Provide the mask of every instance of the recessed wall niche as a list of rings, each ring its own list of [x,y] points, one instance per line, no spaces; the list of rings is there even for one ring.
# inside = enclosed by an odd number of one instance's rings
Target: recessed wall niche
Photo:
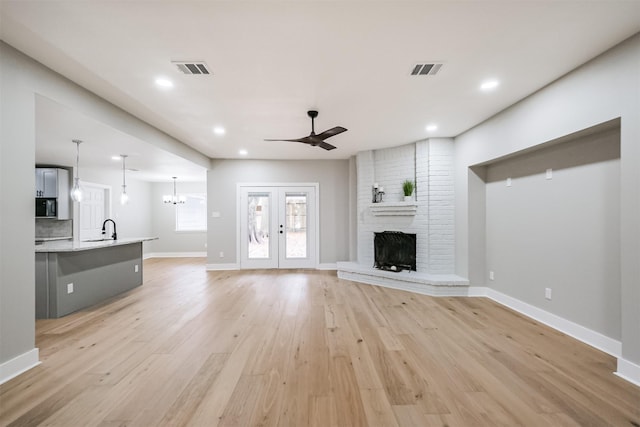
[[[620,213],[620,120],[616,119],[591,127],[544,144],[472,167],[469,176],[470,204],[470,221],[484,221],[484,235],[472,236],[471,243],[486,247],[486,260],[474,260],[475,273],[484,275],[484,283],[496,290],[615,339],[621,338]],[[545,299],[545,288],[552,288],[553,299]],[[494,279],[489,278],[489,271],[493,272]]]

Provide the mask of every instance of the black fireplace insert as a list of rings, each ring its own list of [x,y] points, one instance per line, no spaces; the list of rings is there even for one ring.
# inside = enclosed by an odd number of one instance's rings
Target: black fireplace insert
[[[398,272],[404,270],[416,271],[416,234],[411,234],[394,231],[386,231],[378,233],[374,233],[374,267],[379,269]]]

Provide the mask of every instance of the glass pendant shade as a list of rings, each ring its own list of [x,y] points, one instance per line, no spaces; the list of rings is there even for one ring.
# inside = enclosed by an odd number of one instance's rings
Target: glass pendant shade
[[[120,203],[123,205],[127,204],[129,200],[129,197],[127,193],[126,192],[126,187],[124,184],[122,187],[122,191],[120,199]]]
[[[77,178],[74,178],[74,183],[70,193],[71,197],[74,202],[81,202],[82,200],[83,193],[81,188],[79,184],[79,178],[75,177]]]
[[[70,194],[71,197],[74,202],[82,202],[83,193],[82,189],[79,183],[79,146],[82,141],[75,139],[71,141],[76,144],[76,164],[74,182]]]
[[[123,154],[121,155],[122,161],[122,167],[123,179],[122,190],[120,200],[121,205],[124,205],[128,203],[129,199],[129,197],[126,191],[125,166],[125,162],[127,155]]]

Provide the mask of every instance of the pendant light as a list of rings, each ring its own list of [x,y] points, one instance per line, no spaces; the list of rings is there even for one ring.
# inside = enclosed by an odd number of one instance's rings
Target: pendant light
[[[121,194],[120,203],[123,205],[127,204],[129,200],[129,197],[126,191],[125,167],[125,163],[126,157],[129,157],[125,154],[121,154],[122,162],[122,169],[123,179],[122,190]]]
[[[163,203],[176,205],[177,204],[183,204],[187,201],[185,196],[179,196],[177,195],[176,186],[176,181],[177,177],[172,177],[173,181],[173,195],[164,195],[163,198]]]
[[[76,164],[74,182],[70,194],[71,197],[74,202],[81,202],[83,194],[82,189],[79,184],[79,146],[82,142],[81,140],[75,139],[71,141],[76,144]]]

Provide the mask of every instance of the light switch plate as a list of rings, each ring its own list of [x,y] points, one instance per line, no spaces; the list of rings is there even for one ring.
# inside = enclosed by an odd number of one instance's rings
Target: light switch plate
[[[74,292],[74,284],[72,283],[68,283],[67,286],[67,294],[70,294]]]

